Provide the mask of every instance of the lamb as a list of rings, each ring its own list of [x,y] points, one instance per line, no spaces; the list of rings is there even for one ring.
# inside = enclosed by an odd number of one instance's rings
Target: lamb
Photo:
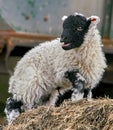
[[[95,16],[92,16],[88,18],[80,14],[76,14],[68,16],[63,17],[63,31],[61,37],[54,40],[43,43],[27,52],[22,59],[18,62],[13,74],[10,79],[9,84],[9,91],[13,96],[11,101],[17,102],[21,102],[19,108],[20,108],[22,104],[22,110],[32,109],[38,106],[43,105],[48,105],[48,106],[57,104],[57,99],[59,98],[59,94],[62,94],[69,90],[72,95],[71,99],[76,101],[84,97],[85,89],[89,90],[86,96],[91,98],[91,90],[98,84],[101,79],[106,67],[106,62],[104,54],[102,50],[102,46],[101,39],[99,32],[96,27],[99,22],[99,17]],[[18,116],[14,115],[12,120],[9,116],[14,108],[10,109],[10,114],[7,108],[9,104],[10,107],[9,99],[6,103],[5,113],[9,117],[8,120],[10,123]]]

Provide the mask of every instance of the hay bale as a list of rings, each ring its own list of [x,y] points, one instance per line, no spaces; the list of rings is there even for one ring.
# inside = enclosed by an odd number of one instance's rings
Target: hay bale
[[[112,130],[113,128],[113,100],[111,99],[95,99],[97,100],[90,101],[82,100],[76,103],[68,101],[63,104],[62,106],[58,107],[47,107],[43,106],[36,108],[38,109],[31,110],[21,114],[13,123],[11,126],[7,126],[2,130]]]

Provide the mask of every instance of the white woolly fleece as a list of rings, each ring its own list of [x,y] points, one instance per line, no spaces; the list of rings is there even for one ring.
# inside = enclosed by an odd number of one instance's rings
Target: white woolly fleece
[[[90,28],[87,34],[86,34],[84,42],[81,47],[74,49],[73,49],[66,51],[62,49],[62,43],[60,43],[60,39],[58,39],[48,42],[46,42],[34,48],[27,53],[18,63],[16,67],[13,75],[10,79],[9,86],[9,93],[13,93],[15,100],[20,100],[24,103],[24,107],[27,109],[34,107],[34,104],[40,105],[40,101],[39,100],[42,96],[46,94],[50,94],[54,95],[55,92],[57,87],[59,86],[63,89],[68,89],[72,86],[71,85],[70,81],[64,77],[64,73],[69,70],[78,69],[85,79],[87,83],[86,82],[86,87],[90,87],[93,88],[98,84],[101,79],[106,67],[106,63],[104,53],[103,55],[101,39],[99,32],[94,27]],[[54,101],[50,101],[50,106],[53,102],[54,105]]]

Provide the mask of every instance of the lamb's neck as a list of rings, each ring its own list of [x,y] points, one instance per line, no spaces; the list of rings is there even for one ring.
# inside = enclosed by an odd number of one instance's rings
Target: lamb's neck
[[[99,58],[97,57],[103,55],[101,54],[102,52],[102,47],[101,38],[99,34],[98,30],[94,30],[94,33],[90,32],[88,32],[85,38],[84,43],[81,45],[82,46],[74,49],[68,50],[70,51],[66,51],[64,52],[68,54],[65,54],[66,58],[69,57],[67,58],[71,59],[69,60],[74,62],[68,64],[72,64],[72,66],[75,66],[76,63],[81,65],[83,66],[87,64],[87,65],[91,65],[89,64],[93,62],[91,61],[96,61],[97,63],[96,59]]]
[[[101,42],[101,38],[99,33],[98,30],[94,29],[96,30],[91,31],[93,30],[89,30],[89,31],[86,35],[83,45],[79,48],[78,47],[77,53],[78,51],[79,55],[83,55],[84,58],[84,56],[88,57],[92,57],[90,56],[94,55],[94,53],[101,51],[102,47],[103,46]]]

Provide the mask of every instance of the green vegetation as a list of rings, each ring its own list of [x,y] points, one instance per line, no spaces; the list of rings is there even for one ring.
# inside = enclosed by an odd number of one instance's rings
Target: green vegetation
[[[4,116],[4,109],[6,100],[9,96],[8,91],[8,84],[10,75],[8,74],[1,74],[0,72],[0,118]],[[9,70],[13,70],[17,62],[20,58],[21,57],[11,57],[9,60],[8,66],[10,67],[7,67],[11,69]]]

